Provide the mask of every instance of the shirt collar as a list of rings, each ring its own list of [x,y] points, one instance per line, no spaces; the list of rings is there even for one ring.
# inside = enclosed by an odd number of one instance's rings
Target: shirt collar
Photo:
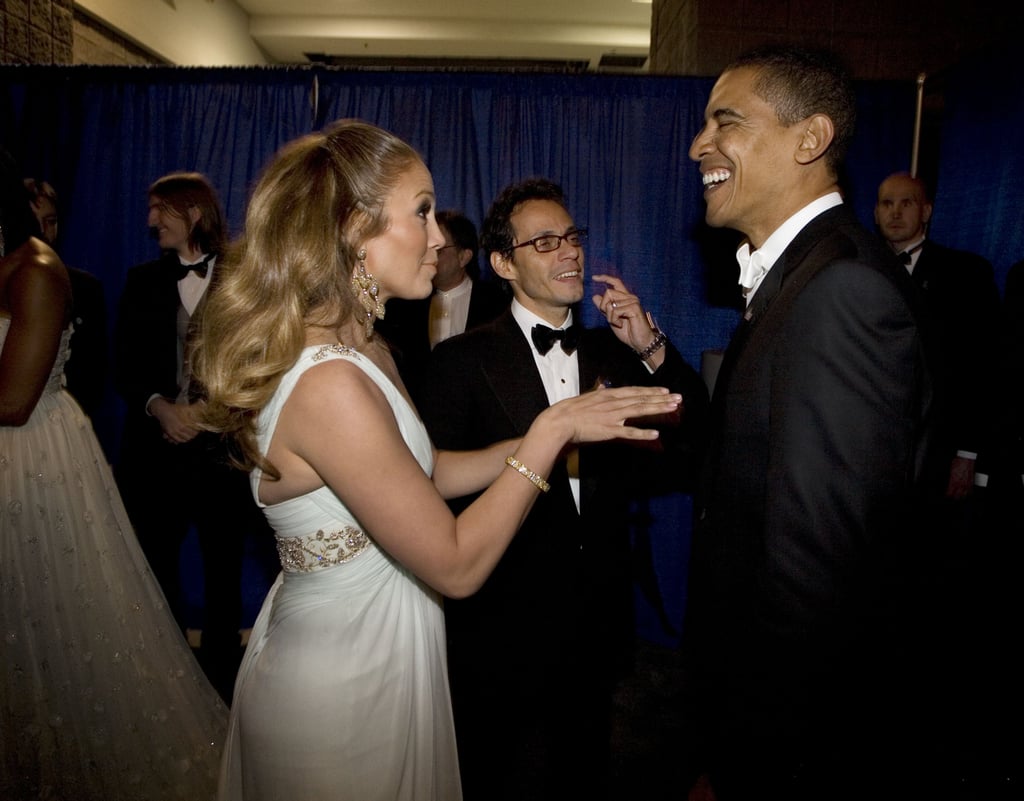
[[[446,297],[455,298],[460,297],[470,292],[472,288],[472,281],[468,275],[465,275],[462,281],[456,286],[449,290],[435,290],[435,294],[442,297]]]
[[[760,273],[749,290],[745,291],[746,302],[749,304],[764,277],[785,250],[809,222],[829,209],[842,204],[842,198],[839,192],[829,192],[806,205],[781,224],[755,252]],[[737,251],[737,260],[741,265],[751,257],[750,242],[746,238]]]
[[[532,343],[530,332],[534,325],[543,325],[548,327],[552,327],[548,322],[523,306],[517,299],[513,299],[511,303],[511,313],[528,341]],[[567,328],[573,324],[573,314],[571,309],[567,309],[566,317],[563,323],[559,326],[554,326],[554,328]]]
[[[805,206],[785,221],[779,228],[774,231],[757,251],[762,254],[762,262],[766,271],[772,267],[779,257],[809,222],[822,213],[829,209],[842,204],[842,198],[839,192],[830,192]],[[749,242],[745,243],[749,248]]]

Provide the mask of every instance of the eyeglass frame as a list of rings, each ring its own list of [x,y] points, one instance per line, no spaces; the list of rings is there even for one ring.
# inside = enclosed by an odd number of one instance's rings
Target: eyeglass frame
[[[573,247],[581,247],[586,240],[588,235],[588,228],[575,228],[563,235],[547,234],[536,237],[519,244],[511,246],[510,251],[532,245],[537,253],[545,253],[557,251],[561,246],[563,241],[567,242]],[[554,247],[543,250],[537,245],[538,242],[547,239],[558,239]],[[570,242],[569,237],[577,237],[577,243]]]

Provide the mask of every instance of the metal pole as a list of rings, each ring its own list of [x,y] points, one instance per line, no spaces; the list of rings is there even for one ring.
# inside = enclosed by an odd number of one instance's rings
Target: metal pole
[[[917,176],[922,116],[923,98],[924,86],[926,78],[926,74],[922,72],[917,76],[917,91],[915,121],[914,126],[910,172],[911,176]]]
[[[311,129],[316,129],[319,118],[319,84],[318,75],[314,73],[311,89],[310,101],[312,116]]]

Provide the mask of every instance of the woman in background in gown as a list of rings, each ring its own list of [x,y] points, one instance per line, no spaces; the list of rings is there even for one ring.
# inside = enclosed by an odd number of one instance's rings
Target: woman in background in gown
[[[69,355],[71,292],[66,270],[54,251],[34,236],[36,224],[19,173],[0,147],[0,637],[0,797],[6,801],[57,799],[64,801],[212,800],[228,712],[196,663],[137,544],[102,451],[86,415],[62,386],[63,366]]]
[[[193,364],[207,394],[206,424],[232,436],[251,475],[254,494],[275,530],[283,570],[256,621],[236,686],[220,791],[222,800],[452,801],[461,797],[448,685],[441,595],[459,597],[474,592],[490,572],[537,496],[547,486],[544,478],[567,443],[621,438],[653,440],[657,432],[625,425],[624,420],[677,410],[681,397],[656,388],[603,389],[555,404],[539,415],[526,437],[472,453],[435,452],[384,343],[371,332],[388,298],[418,299],[429,295],[443,238],[434,217],[435,197],[431,175],[411,146],[377,127],[349,119],[287,145],[265,170],[250,201],[243,235],[206,307]],[[488,487],[487,491],[456,520],[443,500]]]

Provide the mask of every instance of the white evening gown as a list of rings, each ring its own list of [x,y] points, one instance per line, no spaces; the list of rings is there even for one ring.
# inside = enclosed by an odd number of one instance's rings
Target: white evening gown
[[[276,534],[283,570],[266,599],[254,627],[238,677],[220,786],[221,801],[457,801],[461,795],[447,675],[444,620],[440,597],[389,556],[360,530],[358,522],[333,492],[326,488],[263,509]],[[259,418],[259,447],[266,453],[283,406],[303,372],[326,359],[346,358],[362,368],[385,393],[406,443],[426,473],[432,469],[432,447],[421,420],[392,383],[369,360],[342,346],[307,347]],[[254,494],[259,489],[259,470],[251,475]]]
[[[47,386],[28,422],[22,427],[0,426],[0,783],[0,800],[49,799],[56,801],[203,801],[214,798],[228,711],[203,674],[175,622],[135,538],[106,461],[87,416],[61,386],[71,330],[67,330]],[[0,350],[11,320],[0,315]]]

